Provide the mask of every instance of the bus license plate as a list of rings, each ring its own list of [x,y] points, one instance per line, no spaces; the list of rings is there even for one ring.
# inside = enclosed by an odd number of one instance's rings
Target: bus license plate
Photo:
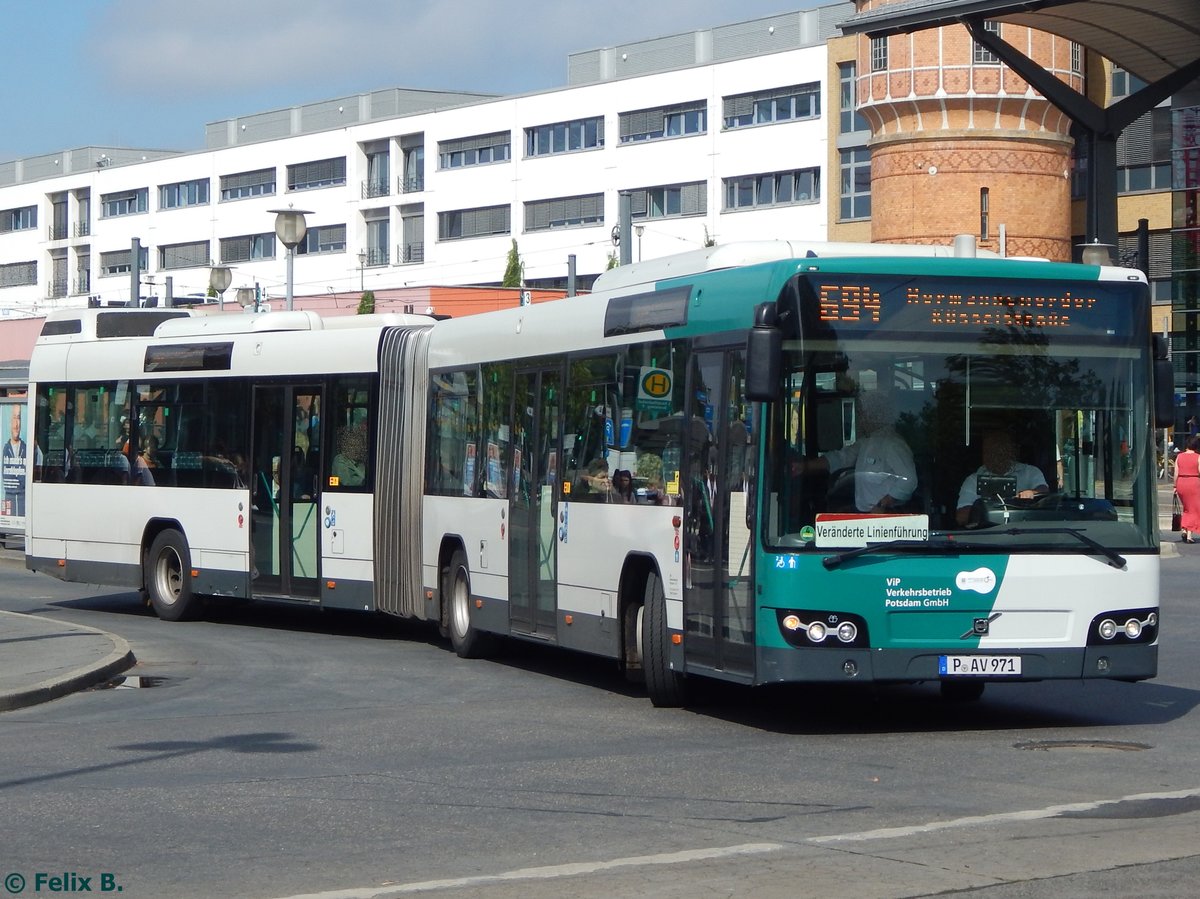
[[[1021,674],[1021,656],[982,656],[960,655],[944,655],[939,657],[939,674],[943,676],[1013,676]]]

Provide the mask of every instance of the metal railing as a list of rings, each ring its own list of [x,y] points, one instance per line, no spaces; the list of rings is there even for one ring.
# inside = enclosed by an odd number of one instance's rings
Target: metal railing
[[[366,199],[385,196],[389,195],[389,184],[387,180],[382,180],[364,181],[361,183],[362,193],[362,198]]]
[[[62,240],[67,238],[69,231],[67,225],[50,225],[48,228],[48,240]]]
[[[65,278],[55,278],[50,281],[48,287],[48,297],[53,298],[59,298],[68,296],[68,280]]]
[[[423,242],[413,242],[398,248],[398,257],[403,264],[408,264],[423,263],[424,259],[424,246]]]
[[[423,174],[415,176],[398,178],[398,183],[401,193],[410,193],[423,191],[424,187],[424,179]]]
[[[86,221],[79,221],[74,226],[74,237],[83,237],[90,236],[90,223]]]
[[[365,266],[381,266],[389,264],[389,252],[387,247],[373,247],[365,249],[366,255]]]

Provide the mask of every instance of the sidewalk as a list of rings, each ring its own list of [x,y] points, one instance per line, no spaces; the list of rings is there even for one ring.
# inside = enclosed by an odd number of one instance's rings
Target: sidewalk
[[[93,628],[26,614],[0,611],[0,712],[42,703],[95,685],[131,667],[135,660],[126,640]]]

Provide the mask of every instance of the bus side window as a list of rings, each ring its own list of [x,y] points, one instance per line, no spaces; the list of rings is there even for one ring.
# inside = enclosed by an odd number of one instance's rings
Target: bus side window
[[[332,414],[327,420],[333,424],[330,436],[332,444],[327,450],[329,461],[328,475],[322,489],[364,490],[370,481],[372,461],[370,447],[371,424],[370,419],[370,393],[367,378],[355,375],[338,378],[332,386],[329,399],[323,406],[320,413],[323,419],[331,409]]]

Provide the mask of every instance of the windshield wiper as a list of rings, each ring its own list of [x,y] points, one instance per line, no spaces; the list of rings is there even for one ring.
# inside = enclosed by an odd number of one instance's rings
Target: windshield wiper
[[[952,537],[947,536],[926,541],[916,540],[897,540],[870,544],[823,558],[822,563],[826,569],[831,570],[839,566],[846,561],[864,555],[889,549],[910,547],[923,549],[956,550],[961,544]]]
[[[1114,550],[1100,543],[1078,529],[1066,528],[1053,528],[1021,529],[1014,528],[998,531],[989,529],[987,533],[998,533],[1011,536],[1018,536],[1028,534],[1068,534],[1072,536],[1106,558],[1111,567],[1123,569],[1126,565],[1126,559]]]
[[[846,551],[823,559],[822,564],[828,571],[838,567],[846,561],[866,554],[894,548],[913,547],[945,551],[967,548],[993,548],[1003,552],[1003,547],[991,547],[990,544],[959,540],[949,534],[936,540],[924,541],[904,540],[876,543]],[[1064,528],[1017,529],[1012,528],[1003,530],[987,529],[984,533],[988,535],[1022,536],[1028,534],[1066,534],[1071,535],[1105,558],[1111,567],[1122,569],[1126,566],[1126,559],[1114,550],[1105,546],[1077,529]]]

